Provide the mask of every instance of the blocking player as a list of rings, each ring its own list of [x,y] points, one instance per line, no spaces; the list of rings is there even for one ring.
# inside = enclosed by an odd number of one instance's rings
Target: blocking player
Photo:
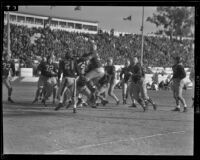
[[[65,59],[60,61],[59,63],[58,80],[59,82],[60,80],[61,74],[63,74],[62,82],[61,82],[58,93],[59,99],[59,103],[55,110],[59,110],[63,105],[64,95],[67,89],[70,91],[72,91],[73,90],[74,82],[78,72],[78,70],[76,62],[72,56],[72,55],[71,51],[67,51],[67,53],[65,55]],[[73,103],[75,103],[74,101]]]
[[[44,83],[46,79],[41,73],[42,68],[40,68],[44,65],[42,64],[47,62],[46,57],[43,57],[41,62],[40,63],[37,68],[37,73],[40,75],[38,80],[36,93],[35,98],[32,103],[33,104],[37,102],[38,102],[38,101],[39,96],[41,100],[42,99],[44,92],[43,91]]]
[[[116,102],[117,106],[120,102],[119,100],[114,93],[114,88],[116,85],[116,70],[114,65],[113,64],[113,59],[110,57],[109,59],[108,57],[107,64],[105,67],[105,70],[109,77],[109,82],[108,91],[108,95],[112,97]]]
[[[47,61],[46,63],[42,63],[41,66],[41,74],[44,78],[44,86],[43,90],[44,96],[42,100],[42,102],[46,107],[46,101],[51,95],[53,91],[53,90],[57,90],[57,81],[56,77],[58,73],[58,70],[56,64],[53,63],[53,56],[51,55],[47,57]]]
[[[3,75],[2,77],[3,81],[2,81],[5,85],[8,90],[8,102],[14,103],[14,102],[11,98],[12,93],[13,89],[11,84],[11,80],[12,78],[15,74],[15,67],[14,63],[11,59],[11,58],[9,54],[4,54],[3,59],[3,64],[2,62],[3,68]]]
[[[98,83],[97,84],[97,99],[98,97],[101,101],[101,102],[103,105],[104,106],[108,103],[110,103],[106,100],[105,96],[101,95],[103,94],[107,94],[109,86],[109,80],[110,78],[107,72],[105,70],[105,73],[103,77],[99,79]]]
[[[145,112],[148,108],[148,102],[150,102],[153,106],[154,110],[158,109],[157,108],[157,106],[147,94],[147,90],[145,80],[145,74],[143,69],[139,62],[137,57],[134,57],[133,60],[133,64],[134,64],[132,68],[131,67],[132,75],[132,80],[130,90],[131,94],[136,101],[141,105]],[[141,98],[140,96],[141,93]]]
[[[93,44],[89,58],[89,63],[86,71],[85,78],[87,87],[89,88],[92,94],[90,98],[92,102],[94,98],[94,92],[95,94],[96,90],[94,86],[93,80],[98,80],[104,76],[105,72],[105,71],[100,61],[100,58],[98,53],[97,52],[97,46],[94,44]]]
[[[184,81],[185,76],[186,78],[186,73],[183,66],[182,62],[181,57],[178,56],[174,58],[174,64],[172,68],[173,72],[173,76],[171,80],[173,81],[172,87],[173,91],[173,95],[176,102],[176,108],[172,110],[175,111],[181,112],[180,111],[180,103],[178,102],[181,102],[184,108],[183,112],[187,112],[187,105],[184,98],[183,99],[182,93],[185,82]]]
[[[122,90],[123,104],[127,104],[126,103],[128,96],[128,81],[131,76],[130,64],[130,60],[128,59],[126,59],[125,64],[125,65],[122,69],[120,73],[120,79],[122,83]]]

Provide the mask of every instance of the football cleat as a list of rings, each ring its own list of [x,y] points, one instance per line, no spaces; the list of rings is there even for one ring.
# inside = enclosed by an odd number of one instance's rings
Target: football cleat
[[[69,99],[67,106],[66,104],[66,109],[70,107],[72,105],[72,101],[70,100]]]
[[[144,112],[148,111],[148,106],[143,106],[143,108]]]
[[[187,107],[184,107],[184,108],[183,112],[187,112],[188,111]]]
[[[13,103],[15,102],[9,97],[8,100],[8,102]]]
[[[58,105],[54,110],[56,111],[63,107],[63,105],[64,104],[60,103]]]
[[[46,107],[47,106],[46,103],[45,99],[42,99],[41,103]]]
[[[32,104],[33,104],[39,101],[38,100],[37,98],[33,100]]]
[[[77,112],[75,107],[74,109],[73,107],[73,113],[76,113]]]
[[[126,100],[124,98],[123,103],[123,104],[127,104]]]
[[[157,106],[154,102],[153,107],[154,108],[152,109],[157,110]]]
[[[130,106],[129,107],[137,108],[135,107],[137,107],[135,103],[134,103]]]
[[[104,106],[109,103],[107,100],[102,100],[101,102],[103,106]]]
[[[81,98],[78,98],[77,106],[83,105],[82,104],[83,102]]]
[[[180,112],[180,108],[177,108],[177,107],[171,111],[176,111]]]
[[[120,103],[119,99],[116,104],[119,105]]]

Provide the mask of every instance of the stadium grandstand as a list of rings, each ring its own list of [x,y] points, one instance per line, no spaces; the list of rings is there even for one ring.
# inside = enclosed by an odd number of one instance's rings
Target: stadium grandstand
[[[51,24],[50,28],[53,29],[58,29],[68,31],[79,32],[83,33],[96,34],[98,29],[98,21],[83,20],[70,18],[64,17],[66,18],[60,17],[51,17]],[[49,18],[49,16],[35,14],[23,12],[10,12],[10,22],[11,24],[22,25],[29,27],[29,28],[34,27],[43,27],[47,22]],[[4,22],[6,25],[7,21],[7,14],[8,13],[4,12]]]

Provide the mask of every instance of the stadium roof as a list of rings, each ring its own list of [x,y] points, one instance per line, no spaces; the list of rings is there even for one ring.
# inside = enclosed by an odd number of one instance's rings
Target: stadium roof
[[[98,21],[90,20],[86,20],[73,18],[67,17],[53,16],[51,17],[54,18],[55,18],[67,20],[79,21],[93,23],[100,23]],[[49,17],[49,15],[42,14],[32,13],[25,12],[21,11],[17,11],[17,13],[26,14],[28,14],[34,16],[40,16]]]

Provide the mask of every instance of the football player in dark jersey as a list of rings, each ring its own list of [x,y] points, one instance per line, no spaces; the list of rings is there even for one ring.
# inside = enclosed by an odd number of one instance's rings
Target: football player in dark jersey
[[[76,62],[72,55],[72,53],[71,51],[67,51],[66,56],[65,54],[65,59],[61,60],[59,63],[58,80],[60,81],[61,74],[63,74],[62,82],[61,82],[58,93],[59,100],[59,104],[58,105],[55,109],[55,110],[59,110],[62,106],[63,107],[64,96],[66,91],[68,90],[73,92],[75,79],[78,74],[78,70]],[[74,101],[73,103],[75,103]],[[74,111],[75,113],[75,110]]]
[[[134,57],[133,60],[133,64],[131,68],[132,75],[131,80],[132,80],[131,83],[130,92],[131,92],[130,96],[131,94],[137,102],[143,107],[143,108],[145,112],[148,108],[148,103],[150,103],[154,106],[153,107],[155,111],[157,108],[157,106],[148,95],[147,92],[144,69],[143,68],[139,62],[137,57]],[[141,97],[140,95],[141,93]]]
[[[176,102],[176,106],[177,105],[173,111],[177,111],[180,112],[180,102],[181,102],[184,108],[183,112],[187,112],[187,105],[185,99],[184,99],[182,94],[183,88],[185,84],[185,80],[184,80],[186,76],[186,73],[183,66],[182,62],[182,58],[179,56],[178,56],[173,59],[174,60],[174,64],[172,68],[173,72],[173,77],[171,79],[173,82],[172,88],[173,92],[173,95]]]
[[[126,104],[126,101],[128,97],[128,88],[127,90],[128,86],[128,81],[131,76],[130,71],[130,61],[131,60],[127,59],[126,58],[125,65],[122,69],[120,75],[120,79],[122,83],[122,90],[123,104]]]
[[[41,63],[41,74],[44,78],[44,89],[43,87],[44,96],[42,102],[46,107],[46,100],[51,96],[53,89],[56,90],[57,88],[57,81],[56,77],[58,73],[58,69],[56,65],[56,64],[53,63],[53,59],[52,55],[51,55],[47,57],[47,62]]]
[[[37,68],[37,74],[39,74],[39,79],[38,80],[36,93],[35,98],[32,103],[32,104],[38,102],[38,101],[39,96],[41,100],[42,99],[44,92],[43,91],[44,83],[46,80],[45,76],[41,75],[41,67],[44,65],[42,64],[47,62],[46,57],[43,57],[40,63]]]
[[[12,78],[15,74],[15,67],[14,63],[11,59],[10,55],[9,54],[5,54],[3,57],[3,64],[2,62],[3,68],[3,74],[2,79],[3,77],[2,81],[4,85],[5,83],[5,85],[8,90],[8,101],[12,103],[14,103],[14,102],[11,98],[12,93],[13,89],[12,90],[11,80]]]
[[[93,46],[91,50],[91,53],[89,57],[89,62],[86,72],[85,77],[87,86],[90,90],[92,93],[91,97],[90,97],[91,99],[89,100],[94,101],[95,97],[94,99],[94,94],[96,91],[96,87],[95,89],[93,81],[96,80],[96,81],[103,77],[105,73],[105,71],[100,61],[100,58],[98,53],[97,52],[97,48],[95,44],[93,44]]]
[[[119,100],[114,93],[114,89],[116,85],[116,70],[114,65],[113,64],[113,59],[110,57],[109,59],[108,57],[107,64],[105,67],[105,70],[106,72],[109,76],[109,82],[108,91],[108,95],[112,97],[114,100],[115,98],[115,100],[117,104],[117,106],[120,102]]]
[[[103,77],[99,79],[98,83],[97,84],[97,96],[101,101],[101,102],[104,106],[108,103],[109,103],[105,98],[106,96],[101,95],[103,94],[107,94],[109,85],[109,79],[110,79],[109,75],[105,70],[105,73]]]

